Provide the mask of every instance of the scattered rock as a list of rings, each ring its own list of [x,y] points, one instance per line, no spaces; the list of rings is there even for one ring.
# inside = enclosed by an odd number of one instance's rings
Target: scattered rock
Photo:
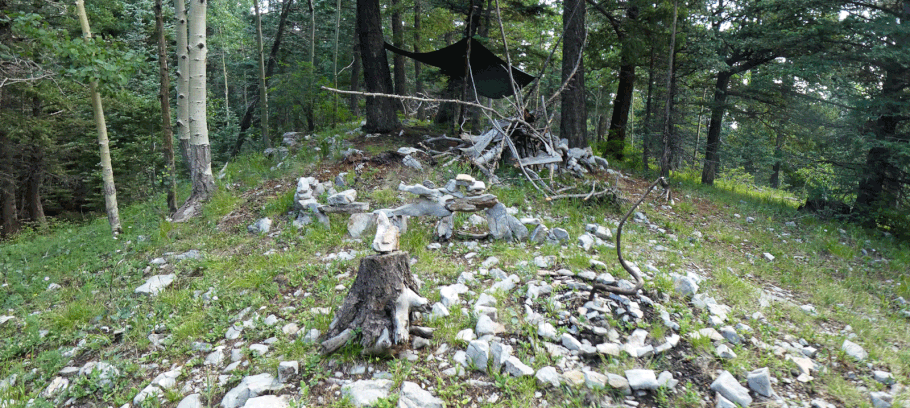
[[[561,382],[560,376],[554,367],[550,366],[545,366],[547,367],[543,367],[536,372],[535,377],[539,385],[544,386],[551,386],[557,388],[560,386]]]
[[[440,399],[432,395],[430,392],[423,389],[415,383],[408,381],[404,381],[401,388],[398,403],[398,408],[441,408],[445,407],[445,403]]]
[[[533,369],[522,362],[515,356],[511,356],[505,361],[504,368],[504,372],[516,377],[521,377],[534,375],[535,373]]]
[[[392,387],[394,385],[393,381],[385,379],[378,379],[374,380],[359,380],[349,384],[344,385],[341,389],[342,395],[348,398],[355,407],[360,407],[371,406],[380,399],[388,397]]]
[[[859,345],[848,340],[844,340],[842,346],[842,350],[849,356],[859,361],[864,361],[868,357],[868,353]]]
[[[638,369],[634,369],[632,370],[626,370],[625,373],[629,386],[634,390],[656,390],[659,386],[654,370]]]
[[[710,388],[732,402],[744,407],[748,407],[752,402],[752,398],[749,394],[749,391],[738,382],[728,371],[724,370],[718,378],[711,384]]]
[[[156,275],[151,277],[142,285],[135,289],[134,293],[142,293],[154,296],[158,294],[171,284],[176,278],[176,274],[169,274],[165,275]]]
[[[257,220],[255,223],[248,226],[248,232],[255,234],[265,234],[269,232],[271,228],[272,224],[272,220],[268,217]]]
[[[773,391],[771,387],[770,369],[766,367],[749,372],[747,376],[747,383],[750,389],[758,394],[766,397],[770,397],[773,395]]]

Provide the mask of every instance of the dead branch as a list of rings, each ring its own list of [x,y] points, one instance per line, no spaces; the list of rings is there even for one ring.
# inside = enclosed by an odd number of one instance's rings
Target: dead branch
[[[616,247],[618,259],[623,267],[635,280],[635,286],[630,289],[624,289],[595,282],[592,285],[592,289],[588,300],[593,300],[598,290],[605,292],[626,295],[635,295],[642,287],[644,282],[638,269],[628,264],[622,255],[621,244],[621,237],[622,229],[626,221],[652,190],[659,184],[667,191],[669,188],[669,184],[663,177],[659,177],[655,182],[651,184],[647,190],[635,204],[630,209],[619,223],[616,236],[617,243]]]
[[[321,86],[320,89],[331,92],[349,95],[357,95],[369,97],[377,97],[416,101],[423,102],[448,103],[453,103],[476,107],[488,112],[492,112],[501,118],[506,118],[496,110],[476,103],[453,99],[446,99],[424,98],[404,95],[400,95],[354,91],[342,90],[324,86]]]

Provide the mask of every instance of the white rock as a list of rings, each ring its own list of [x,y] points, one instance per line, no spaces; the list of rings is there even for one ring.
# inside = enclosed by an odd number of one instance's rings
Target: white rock
[[[161,389],[155,386],[150,384],[143,389],[135,396],[133,400],[133,404],[139,406],[143,401],[150,400],[158,399],[163,393]]]
[[[383,211],[377,211],[377,221],[376,219],[377,231],[375,237],[372,243],[372,249],[377,252],[382,253],[386,253],[399,250],[399,228],[393,225]]]
[[[289,408],[290,406],[288,395],[277,396],[275,395],[266,395],[248,399],[242,408]]]
[[[582,349],[582,345],[580,341],[579,341],[569,333],[564,333],[560,338],[562,345],[571,351],[578,351]]]
[[[772,254],[765,252],[764,254],[763,252],[763,257],[768,261],[770,262],[775,260],[775,258]]]
[[[477,335],[482,336],[488,334],[496,334],[501,333],[505,331],[505,327],[501,324],[492,320],[489,315],[485,314],[481,314],[478,320],[476,327],[476,331]]]
[[[513,350],[512,346],[495,341],[490,345],[490,364],[494,372],[498,373],[511,356]]]
[[[177,406],[177,408],[202,408],[203,406],[200,396],[200,394],[192,394],[183,398]]]
[[[474,340],[470,342],[466,351],[467,359],[468,363],[473,365],[477,370],[485,372],[487,371],[487,365],[489,360],[490,350],[490,346],[488,342],[483,340]]]
[[[547,366],[543,367],[536,372],[535,377],[539,385],[544,386],[551,386],[555,388],[559,387],[561,383],[561,377],[553,366]]]
[[[386,379],[378,379],[376,380],[361,380],[342,386],[341,392],[343,396],[347,397],[355,407],[360,407],[371,406],[380,399],[388,397],[394,382]]]
[[[769,368],[765,367],[749,372],[747,376],[747,383],[750,389],[758,394],[766,397],[770,397],[773,395],[773,391],[771,387],[771,380]]]
[[[738,356],[725,344],[719,344],[716,349],[716,353],[720,358],[725,359],[732,359]]]
[[[844,342],[842,345],[842,349],[846,354],[855,359],[860,361],[864,361],[868,357],[868,353],[859,345],[848,340],[844,340]]]
[[[593,371],[585,370],[583,372],[585,380],[585,385],[590,389],[594,390],[601,389],[605,388],[607,380],[607,376]]]
[[[634,369],[632,370],[626,370],[625,373],[627,379],[630,387],[634,390],[656,390],[659,386],[654,370],[640,369]]]
[[[551,323],[544,321],[538,322],[538,336],[548,339],[552,340],[556,340],[557,334],[555,327]]]
[[[415,383],[408,381],[404,381],[401,388],[398,403],[398,408],[441,408],[445,407],[445,403],[440,399],[432,395],[430,392],[423,389]]]
[[[729,372],[725,370],[721,374],[711,385],[710,388],[720,394],[725,398],[744,407],[748,407],[752,402],[752,398],[749,394],[748,390],[739,383]]]
[[[520,361],[516,356],[511,356],[505,361],[504,368],[504,372],[516,377],[521,377],[534,375],[535,373],[533,369]]]
[[[142,285],[135,289],[134,293],[145,293],[154,296],[161,292],[175,280],[176,276],[175,274],[169,274],[165,275],[156,275],[151,277]]]

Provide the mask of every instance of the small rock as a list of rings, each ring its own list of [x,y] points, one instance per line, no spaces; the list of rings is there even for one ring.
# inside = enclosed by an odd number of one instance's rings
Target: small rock
[[[766,367],[749,372],[747,376],[747,383],[750,389],[758,394],[766,397],[770,397],[773,395],[773,391],[771,387],[770,369]]]
[[[725,359],[730,359],[738,357],[726,344],[719,344],[716,349],[716,353],[720,358]]]
[[[511,356],[504,362],[504,372],[516,377],[521,377],[534,375],[535,373],[533,369],[520,361],[516,356]]]
[[[474,340],[470,342],[466,351],[467,361],[480,371],[486,372],[490,353],[490,346],[487,341],[479,340]]]
[[[398,250],[399,248],[399,230],[397,226],[392,225],[385,213],[381,211],[377,211],[377,221],[376,219],[377,231],[372,244],[372,249],[379,253],[386,253]]]
[[[752,402],[752,398],[749,394],[749,391],[738,382],[728,371],[724,370],[718,378],[711,384],[710,388],[720,394],[725,398],[744,407],[748,407]]]
[[[440,399],[432,395],[430,392],[423,389],[416,383],[408,381],[404,381],[399,395],[398,406],[400,408],[441,408],[445,407],[445,403]]]
[[[280,383],[285,383],[294,378],[298,375],[299,369],[299,365],[298,361],[284,361],[279,363],[278,368],[278,378]]]
[[[894,396],[886,392],[870,392],[870,398],[871,402],[874,408],[890,408],[892,405]]]
[[[596,390],[605,388],[608,379],[606,375],[598,373],[593,371],[586,370],[583,371],[585,384],[589,389]]]
[[[876,381],[886,385],[891,385],[895,383],[894,377],[891,373],[883,371],[877,370],[873,370],[873,377]]]
[[[344,385],[341,389],[342,395],[348,398],[355,407],[362,407],[371,406],[380,399],[387,398],[395,382],[385,379],[377,379],[375,380],[359,380],[349,384]]]
[[[248,232],[255,234],[265,234],[269,232],[271,228],[272,224],[272,220],[268,217],[257,220],[255,223],[248,226]]]
[[[631,370],[626,370],[625,373],[630,387],[634,390],[644,389],[645,390],[653,390],[659,387],[655,373],[653,370],[639,369],[635,369]]]
[[[566,372],[562,374],[562,380],[564,384],[574,387],[579,387],[585,383],[585,375],[581,371],[575,370],[571,370]]]
[[[868,353],[859,345],[848,340],[844,340],[842,346],[842,350],[849,356],[859,361],[864,361],[868,357]]]
[[[539,385],[544,386],[551,386],[555,388],[559,387],[561,383],[560,376],[554,367],[550,366],[547,366],[540,369],[536,372],[535,377]]]
[[[177,406],[177,408],[202,408],[203,406],[200,396],[200,394],[192,394],[183,398]]]
[[[143,293],[155,296],[171,284],[176,278],[176,274],[169,274],[165,275],[156,275],[151,277],[142,285],[136,288],[134,292],[137,293]]]
[[[775,258],[772,254],[765,252],[764,254],[763,252],[763,257],[768,261],[770,262],[775,260]]]

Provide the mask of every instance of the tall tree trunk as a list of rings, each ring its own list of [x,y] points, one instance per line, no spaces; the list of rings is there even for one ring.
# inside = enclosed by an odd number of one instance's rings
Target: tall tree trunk
[[[420,53],[421,29],[421,17],[422,12],[421,7],[421,0],[414,0],[414,43],[413,48],[415,53]],[[420,97],[424,92],[424,85],[421,76],[421,63],[414,59],[415,87],[415,93]],[[418,120],[424,120],[426,117],[425,103],[421,102],[418,108],[417,115]]]
[[[695,145],[693,151],[693,163],[697,162],[697,154],[699,149],[700,139],[700,135],[702,127],[702,120],[704,109],[700,107],[699,111],[696,134],[696,138]],[[706,99],[707,93],[707,87],[703,92],[702,102]]]
[[[607,147],[607,154],[615,159],[622,160],[624,157],[624,151],[626,140],[627,128],[634,90],[635,72],[635,65],[629,60],[632,58],[624,55],[622,64],[619,71],[619,81],[613,105],[614,106],[609,131]]]
[[[189,63],[188,69],[189,73],[189,119],[190,139],[189,154],[191,162],[192,194],[174,217],[174,221],[184,221],[199,214],[201,209],[201,203],[207,200],[215,193],[217,189],[211,168],[211,153],[208,135],[207,120],[206,65],[207,46],[206,41],[206,22],[207,0],[192,0],[189,13],[188,35]]]
[[[641,132],[642,136],[642,157],[643,167],[647,172],[649,169],[649,164],[650,152],[649,143],[652,127],[653,107],[652,109],[653,95],[654,72],[655,58],[655,48],[652,42],[649,64],[647,97],[646,102],[646,113],[644,125],[644,130]]]
[[[46,220],[43,208],[40,191],[44,180],[44,151],[39,147],[36,146],[29,149],[29,163],[25,193],[26,211],[28,219],[41,225],[46,225]]]
[[[780,188],[780,173],[782,165],[782,158],[783,134],[782,130],[778,130],[776,135],[775,146],[775,154],[774,152],[775,161],[772,168],[772,172],[769,185],[773,188]]]
[[[876,226],[879,211],[885,209],[893,209],[898,206],[902,187],[902,171],[895,163],[898,159],[892,149],[887,143],[910,143],[910,136],[898,134],[898,128],[904,114],[897,103],[891,102],[882,108],[881,114],[868,125],[876,138],[867,154],[866,164],[859,184],[853,212],[854,216],[868,227]],[[886,67],[880,99],[887,101],[900,101],[900,94],[907,88],[904,81],[907,75],[899,71],[899,66]]]
[[[269,59],[266,66],[266,78],[271,77],[277,64],[277,56],[286,25],[288,13],[294,0],[286,0],[283,4],[276,33],[274,42],[271,49]],[[259,101],[259,96],[254,94],[252,98],[246,105],[246,109],[239,126],[239,134],[234,146],[231,151],[230,156],[234,157],[238,154],[245,141],[245,133],[251,127],[253,116]]]
[[[562,82],[569,81],[561,96],[561,109],[560,136],[567,139],[570,147],[586,147],[588,143],[586,101],[584,76],[585,72],[582,47],[585,36],[585,5],[584,0],[564,0],[563,5],[563,24],[565,39],[563,43],[562,70]]]
[[[391,75],[387,61],[384,45],[378,0],[357,0],[357,31],[360,43],[365,81],[365,90],[370,93],[376,93],[391,94],[393,90]],[[366,97],[366,123],[363,127],[363,131],[368,132],[386,133],[401,128],[395,110],[395,101],[388,98]]]
[[[191,165],[189,155],[189,141],[190,137],[189,124],[189,110],[188,99],[189,87],[187,29],[187,20],[185,4],[185,0],[174,0],[176,24],[177,62],[176,80],[177,100],[176,106],[177,112],[177,118],[176,125],[180,151],[183,159],[188,171],[192,173]]]
[[[391,0],[391,11],[390,15],[393,45],[400,49],[404,49],[404,32],[402,22],[401,5],[399,0]],[[407,91],[406,87],[405,56],[395,53],[393,56],[393,66],[394,86],[395,94],[400,95],[406,95]]]
[[[355,34],[352,40],[353,44],[352,48],[353,52],[353,64],[351,74],[351,91],[358,92],[360,91],[360,82],[362,75],[362,62],[358,36],[356,33],[356,26],[355,29]],[[360,117],[359,95],[351,94],[349,102],[350,104],[350,109],[354,117]]]
[[[8,138],[4,129],[0,129],[0,218],[2,218],[2,225],[0,225],[0,236],[5,238],[11,236],[19,231],[20,225],[16,203],[16,169],[14,165],[14,146],[11,140]]]
[[[269,121],[268,104],[267,87],[265,67],[265,58],[263,46],[261,19],[261,14],[259,8],[259,0],[253,0],[254,9],[256,14],[257,36],[257,44],[259,63],[259,87],[260,89],[259,96],[261,111],[260,117],[261,127],[261,133],[263,149],[268,149],[272,147],[271,141],[269,135]]]
[[[315,28],[316,24],[315,19],[315,15],[314,0],[309,0],[308,5],[310,16],[310,50],[309,54],[310,62],[310,79],[315,83],[316,72],[315,63]],[[311,133],[315,131],[315,92],[310,92],[311,96],[308,103],[304,104],[304,115],[306,116],[308,124],[308,129]]]
[[[668,178],[670,170],[671,138],[672,138],[671,109],[674,92],[672,92],[673,85],[674,69],[675,44],[678,12],[678,1],[674,1],[674,13],[672,26],[668,59],[667,78],[667,98],[665,102],[664,115],[664,128],[662,133],[663,151],[660,164],[660,171],[661,177]]]
[[[156,0],[155,8],[160,80],[159,98],[162,115],[162,127],[163,151],[165,162],[165,182],[167,194],[166,201],[169,213],[173,214],[177,210],[176,201],[176,188],[175,159],[173,147],[173,133],[171,124],[169,71],[167,62],[166,43],[163,25],[162,0]]]
[[[105,202],[105,206],[113,236],[116,236],[122,232],[119,216],[119,212],[117,204],[116,191],[113,174],[106,126],[100,94],[98,90],[98,80],[90,82],[91,99],[97,130],[102,172],[103,188]],[[76,0],[77,11],[82,28],[84,38],[91,39],[92,36],[84,6],[83,0]]]
[[[717,74],[717,78],[715,86],[714,98],[711,110],[711,117],[708,130],[702,176],[701,180],[702,184],[713,185],[719,164],[719,157],[720,137],[726,106],[727,90],[732,73],[725,71]]]

